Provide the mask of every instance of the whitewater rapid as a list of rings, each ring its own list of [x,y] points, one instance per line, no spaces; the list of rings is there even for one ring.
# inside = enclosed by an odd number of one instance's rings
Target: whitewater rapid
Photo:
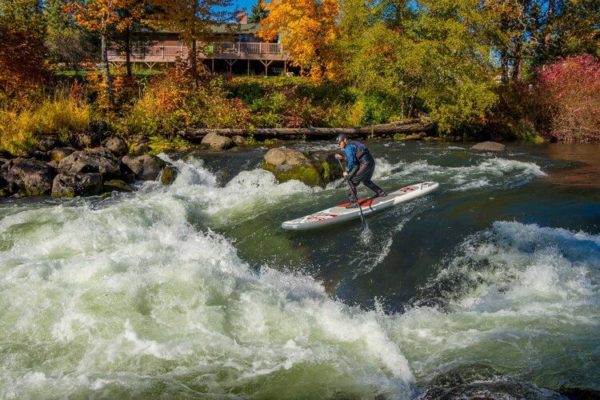
[[[270,173],[257,169],[242,171],[223,185],[201,160],[173,161],[181,172],[173,185],[165,188],[156,182],[144,183],[136,193],[115,195],[104,201],[92,199],[32,204],[6,203],[0,213],[0,399],[87,397],[317,398],[353,397],[414,398],[422,389],[419,384],[454,366],[487,361],[497,366],[499,372],[554,386],[553,374],[583,361],[565,350],[597,344],[600,235],[502,220],[466,239],[439,267],[438,273],[405,313],[386,313],[377,307],[368,311],[331,297],[322,284],[306,273],[295,273],[276,265],[252,265],[240,257],[233,239],[217,232],[219,227],[254,220],[290,200],[310,202],[311,196],[337,189],[313,189],[295,181],[278,184]],[[535,164],[509,160],[483,160],[472,167],[444,168],[423,162],[394,164],[380,159],[376,178],[385,179],[405,174],[447,177],[450,191],[466,186],[507,185],[544,174]],[[578,374],[581,383],[590,386],[593,372],[582,369]],[[380,263],[393,243],[391,237],[381,243]],[[399,231],[411,220],[408,216],[396,224]]]

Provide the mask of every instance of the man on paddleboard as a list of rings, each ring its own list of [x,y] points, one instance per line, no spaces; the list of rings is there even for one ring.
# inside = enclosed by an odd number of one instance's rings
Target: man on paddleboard
[[[375,166],[375,161],[368,149],[363,143],[356,141],[350,141],[345,134],[339,134],[336,139],[340,148],[344,150],[347,162],[347,170],[343,172],[343,176],[347,179],[349,186],[349,197],[353,207],[358,207],[357,187],[361,182],[375,193],[375,197],[387,196],[385,192],[371,180]],[[339,161],[345,157],[338,153],[334,155]]]

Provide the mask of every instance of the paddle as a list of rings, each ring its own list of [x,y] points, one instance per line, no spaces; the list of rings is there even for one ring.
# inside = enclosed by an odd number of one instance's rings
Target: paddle
[[[359,198],[357,202],[357,203],[359,210],[361,219],[362,227],[363,229],[367,229],[368,227],[366,220],[364,216],[360,202]],[[343,166],[340,160],[336,158],[342,170],[343,172],[344,170]],[[348,178],[344,177],[344,178],[350,187],[350,183]]]

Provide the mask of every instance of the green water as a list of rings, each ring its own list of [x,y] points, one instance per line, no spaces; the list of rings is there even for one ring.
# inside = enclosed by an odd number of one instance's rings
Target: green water
[[[346,198],[341,182],[316,190],[294,181],[280,184],[258,166],[266,149],[170,156],[181,172],[171,188],[152,182],[141,185],[136,193],[66,201],[47,199],[4,200],[0,205],[0,398],[339,398],[417,398],[429,389],[457,385],[456,373],[476,375],[478,380],[503,385],[502,393],[517,397],[556,398],[539,388],[557,390],[561,385],[600,390],[599,288],[600,266],[600,178],[594,165],[600,146],[509,146],[509,152],[497,155],[472,153],[466,145],[380,142],[369,144],[378,164],[374,180],[388,191],[426,179],[441,183],[438,192],[370,217],[367,232],[356,222],[312,233],[289,233],[280,229],[281,222],[327,207]],[[297,143],[292,146],[309,150],[334,150],[329,143]]]

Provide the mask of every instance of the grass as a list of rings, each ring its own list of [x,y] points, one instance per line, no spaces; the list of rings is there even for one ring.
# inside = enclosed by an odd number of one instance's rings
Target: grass
[[[91,107],[81,101],[67,96],[60,95],[53,99],[46,99],[39,106],[19,111],[9,110],[0,110],[0,149],[7,151],[14,155],[24,155],[33,149],[41,138],[46,135],[56,135],[61,142],[68,142],[70,132],[78,132],[86,130],[91,119]]]

